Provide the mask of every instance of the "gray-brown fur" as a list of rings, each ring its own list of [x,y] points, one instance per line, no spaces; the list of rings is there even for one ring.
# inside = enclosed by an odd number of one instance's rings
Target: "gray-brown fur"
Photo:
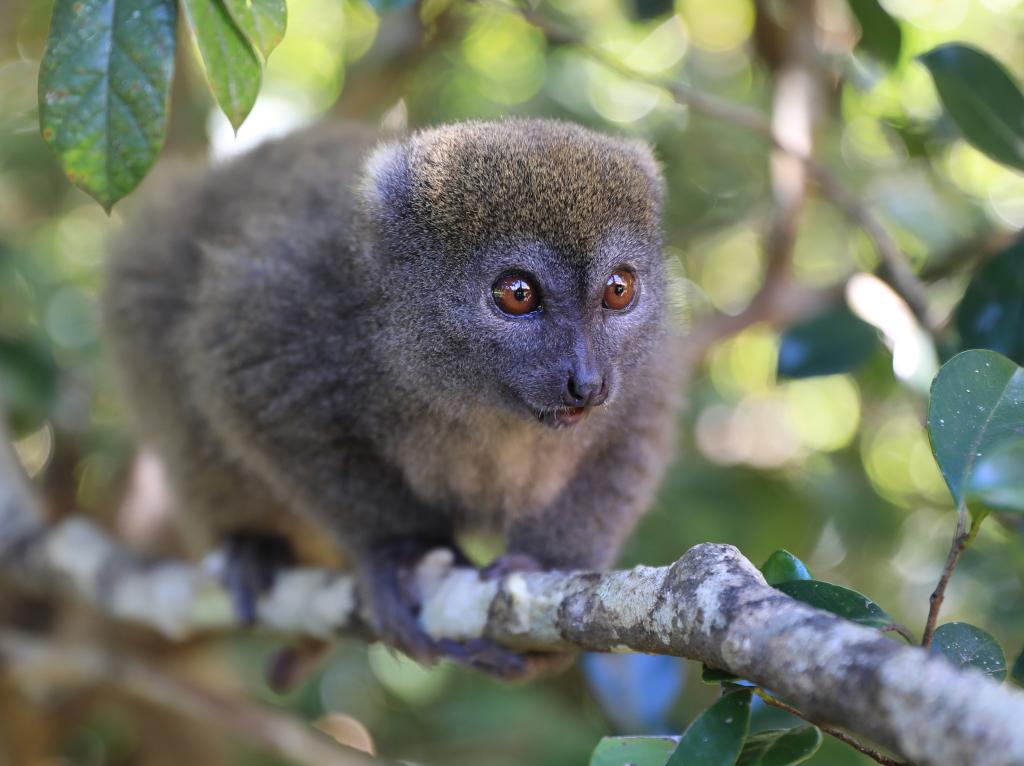
[[[550,120],[459,124],[383,139],[364,127],[325,125],[265,146],[204,175],[177,173],[134,221],[115,248],[105,302],[107,325],[140,435],[163,453],[183,516],[213,539],[235,530],[291,531],[296,520],[331,537],[358,569],[383,637],[422,658],[435,651],[417,629],[414,606],[402,591],[401,564],[475,526],[506,529],[510,552],[550,568],[605,567],[650,499],[669,453],[674,416],[674,361],[669,351],[660,232],[661,178],[647,147]],[[574,426],[556,431],[536,415],[559,405],[566,375],[582,364],[600,370],[609,379],[609,400]],[[544,309],[539,316],[511,318],[495,309],[489,287],[510,268],[530,272],[541,286]],[[638,272],[641,292],[632,310],[615,315],[600,307],[605,278],[623,264]]]

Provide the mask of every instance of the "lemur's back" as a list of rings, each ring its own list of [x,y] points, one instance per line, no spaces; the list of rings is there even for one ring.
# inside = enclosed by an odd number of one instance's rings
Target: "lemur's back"
[[[326,125],[307,133],[301,142],[285,139],[265,144],[242,158],[207,172],[200,163],[171,165],[156,172],[129,226],[116,241],[110,258],[104,304],[105,324],[117,364],[128,411],[143,442],[157,449],[168,471],[178,518],[197,521],[185,528],[196,550],[207,546],[224,528],[273,522],[286,532],[295,521],[257,474],[245,469],[211,428],[194,394],[195,380],[190,376],[187,346],[196,302],[202,300],[203,286],[219,248],[229,242],[233,253],[250,251],[256,258],[265,242],[278,238],[274,231],[302,232],[309,239],[346,238],[355,200],[351,189],[362,157],[378,139],[374,133],[357,125]],[[350,150],[338,154],[342,143]]]

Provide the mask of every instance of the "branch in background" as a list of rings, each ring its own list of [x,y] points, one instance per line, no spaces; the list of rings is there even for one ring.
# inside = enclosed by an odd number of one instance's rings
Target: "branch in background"
[[[624,77],[665,90],[677,103],[705,116],[736,125],[768,141],[773,148],[799,160],[804,166],[808,175],[818,186],[824,195],[871,239],[881,260],[880,274],[906,302],[922,325],[932,333],[940,329],[938,321],[932,316],[927,303],[924,287],[890,233],[874,213],[827,167],[812,157],[804,147],[788,143],[773,130],[773,126],[758,110],[703,92],[684,83],[638,72],[616,58],[571,32],[553,24],[524,3],[507,3],[496,0],[491,6],[518,14],[541,31],[550,43],[556,45],[572,45]]]
[[[305,723],[252,702],[201,688],[156,668],[152,662],[117,654],[95,646],[59,644],[35,635],[4,629],[0,634],[0,656],[5,662],[5,670],[26,686],[110,685],[138,700],[150,703],[206,725],[214,725],[218,731],[235,735],[245,742],[259,746],[282,757],[304,764],[331,764],[335,766],[370,766],[384,762],[336,742]]]

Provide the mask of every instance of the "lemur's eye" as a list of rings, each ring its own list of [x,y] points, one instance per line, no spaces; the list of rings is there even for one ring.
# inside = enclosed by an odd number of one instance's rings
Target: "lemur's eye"
[[[623,268],[615,271],[607,279],[603,296],[603,303],[604,307],[612,310],[621,311],[632,305],[636,295],[636,274],[630,270]]]
[[[539,291],[527,277],[521,274],[509,274],[498,279],[492,287],[492,296],[499,309],[508,314],[518,316],[528,314],[537,310],[540,305]]]

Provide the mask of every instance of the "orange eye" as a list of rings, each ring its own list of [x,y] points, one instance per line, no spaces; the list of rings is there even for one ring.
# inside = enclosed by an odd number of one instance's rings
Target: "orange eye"
[[[527,315],[540,307],[539,292],[528,278],[520,274],[511,274],[500,278],[492,288],[492,296],[499,309],[508,314],[515,316]]]
[[[636,293],[636,275],[631,271],[624,269],[619,269],[611,274],[607,279],[603,297],[603,306],[609,309],[619,311],[626,309],[633,303]]]

